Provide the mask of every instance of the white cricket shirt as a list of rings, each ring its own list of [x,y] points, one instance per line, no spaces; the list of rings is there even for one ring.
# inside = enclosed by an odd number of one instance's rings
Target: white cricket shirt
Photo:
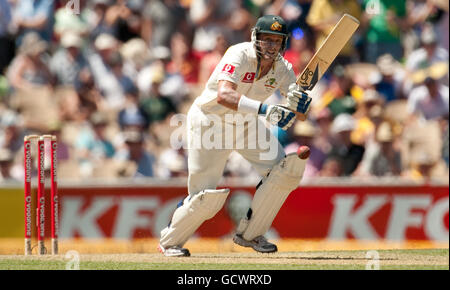
[[[226,52],[210,77],[203,92],[194,102],[201,110],[207,114],[215,114],[222,117],[226,114],[234,114],[238,112],[217,103],[217,97],[218,81],[225,80],[235,83],[237,86],[236,91],[249,98],[263,102],[269,97],[278,89],[283,96],[285,96],[291,83],[295,83],[296,77],[291,64],[283,58],[278,59],[268,73],[260,79],[258,75],[259,70],[256,52],[251,42],[245,42],[230,47]]]

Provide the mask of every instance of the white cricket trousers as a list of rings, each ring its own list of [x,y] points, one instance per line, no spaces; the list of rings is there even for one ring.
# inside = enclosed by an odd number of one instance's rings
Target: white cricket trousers
[[[193,196],[207,189],[214,190],[222,177],[225,165],[230,154],[235,150],[251,163],[252,165],[262,177],[266,176],[274,166],[280,162],[285,156],[283,148],[276,138],[256,116],[246,116],[250,122],[245,126],[239,123],[233,125],[224,121],[217,116],[206,114],[194,103],[190,109],[187,117],[188,151],[188,191],[189,195],[184,201],[182,205],[176,209],[171,222],[161,233],[160,244],[164,247],[183,246],[189,237],[193,235],[203,222],[216,214],[221,208],[204,215],[207,209],[194,211],[191,202]]]

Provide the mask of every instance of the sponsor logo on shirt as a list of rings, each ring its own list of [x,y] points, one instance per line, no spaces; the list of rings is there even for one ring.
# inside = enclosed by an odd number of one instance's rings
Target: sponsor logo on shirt
[[[230,74],[230,75],[234,73],[235,69],[235,66],[234,66],[230,64],[225,64],[222,70],[222,72],[224,72]]]
[[[255,78],[255,73],[253,72],[247,72],[244,76],[242,80],[242,82],[247,83],[253,83]]]

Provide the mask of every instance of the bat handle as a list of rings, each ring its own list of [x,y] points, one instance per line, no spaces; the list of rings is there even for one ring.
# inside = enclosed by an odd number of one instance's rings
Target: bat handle
[[[297,112],[296,111],[296,116],[297,120],[304,121],[307,119],[307,116],[304,114]]]

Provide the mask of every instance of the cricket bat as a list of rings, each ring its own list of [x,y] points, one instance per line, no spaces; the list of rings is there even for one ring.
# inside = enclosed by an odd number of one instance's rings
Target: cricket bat
[[[304,91],[311,91],[320,79],[345,45],[350,39],[359,26],[360,22],[352,16],[348,14],[344,14],[313,56],[301,74],[298,75],[296,82]],[[306,115],[297,112],[297,119],[302,121],[306,119]]]

